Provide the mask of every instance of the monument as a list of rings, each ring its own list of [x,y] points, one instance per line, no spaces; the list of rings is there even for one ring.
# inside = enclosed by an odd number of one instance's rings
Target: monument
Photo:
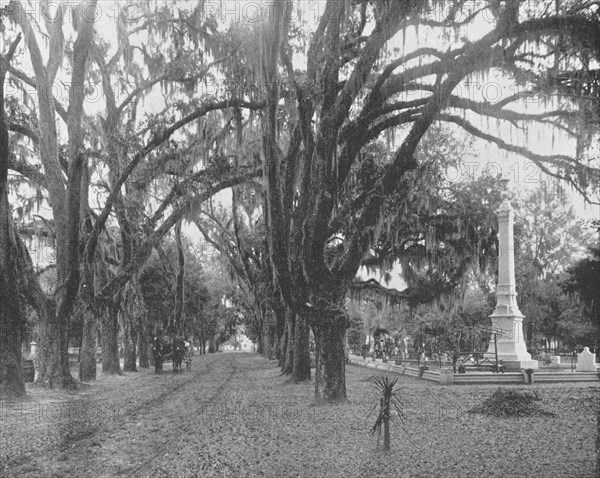
[[[596,361],[596,353],[591,353],[588,347],[584,347],[584,351],[578,354],[578,361],[576,369],[576,372],[597,372]]]
[[[500,331],[497,337],[497,346],[498,359],[502,361],[505,371],[519,371],[523,369],[538,369],[538,360],[532,360],[531,356],[527,351],[523,331],[523,316],[518,307],[516,299],[516,289],[514,265],[514,247],[513,232],[514,212],[508,198],[508,179],[503,179],[503,200],[497,213],[499,228],[499,255],[498,262],[499,272],[496,293],[496,308],[491,316],[492,322],[492,329]],[[489,346],[488,354],[493,354],[496,349],[492,339]]]

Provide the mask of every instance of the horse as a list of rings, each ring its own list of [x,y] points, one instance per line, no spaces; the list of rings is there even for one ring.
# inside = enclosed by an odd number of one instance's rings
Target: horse
[[[182,371],[182,363],[186,353],[185,343],[182,339],[174,338],[171,343],[162,344],[161,349],[161,356],[163,361],[168,360],[172,360],[173,371],[177,373]]]
[[[182,339],[177,338],[172,341],[172,353],[173,371],[177,373],[182,371],[182,363],[187,351],[185,343]]]
[[[160,373],[163,369],[163,359],[164,361],[163,352],[163,346],[159,338],[155,336],[152,339],[152,353],[155,369],[155,373]]]

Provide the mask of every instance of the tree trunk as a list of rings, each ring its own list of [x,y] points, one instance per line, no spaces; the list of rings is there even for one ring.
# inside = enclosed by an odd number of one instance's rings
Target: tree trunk
[[[272,353],[279,363],[282,370],[285,362],[284,350],[287,344],[285,342],[285,334],[290,331],[287,328],[287,308],[281,299],[274,302],[275,324],[273,328],[272,348]]]
[[[142,320],[140,331],[138,334],[138,344],[139,366],[141,368],[149,368],[148,345],[148,333],[147,320],[145,316]]]
[[[23,330],[25,319],[20,301],[19,287],[18,285],[15,241],[11,237],[11,232],[10,221],[10,216],[7,192],[4,184],[0,184],[0,302],[2,306],[0,310],[0,396],[17,397],[25,394],[24,378],[21,365],[21,345],[23,338]]]
[[[8,124],[4,104],[4,82],[9,63],[22,36],[18,35],[11,45],[6,56],[0,54],[0,302],[1,306],[0,311],[0,395],[11,397],[21,396],[25,394],[24,378],[21,363],[21,345],[23,332],[24,316],[20,301],[17,257],[18,251],[15,236],[16,232],[11,226],[11,211],[8,199],[8,169],[9,143]]]
[[[309,342],[309,338],[310,330],[308,324],[304,318],[299,315],[296,315],[295,322],[295,339],[293,363],[292,380],[296,382],[310,381],[311,377]]]
[[[296,315],[290,307],[286,307],[286,337],[284,338],[285,344],[285,354],[283,358],[283,365],[282,372],[285,374],[292,374],[293,368],[294,353],[296,340],[295,333],[295,317]]]
[[[390,435],[389,418],[385,418],[383,422],[383,447],[385,451],[389,452],[390,450]]]
[[[259,327],[257,331],[256,352],[261,355],[264,355],[264,349],[262,327],[263,326]]]
[[[265,336],[264,332],[259,335],[260,339],[260,342],[258,343],[257,350],[260,354],[262,357],[266,357],[266,351]]]
[[[277,348],[278,346],[276,326],[270,326],[268,334],[268,356],[269,360],[277,359]]]
[[[600,393],[595,393],[596,408],[597,412],[596,413],[597,428],[596,441],[596,477],[600,477]],[[596,323],[597,329],[596,337],[597,343],[600,342],[600,323]],[[596,353],[598,353],[598,348],[596,348]]]
[[[87,306],[84,315],[84,320],[82,336],[82,345],[80,355],[79,380],[85,382],[96,380],[97,376],[96,366],[97,332],[97,310],[92,306]]]
[[[0,281],[0,300],[3,305],[0,314],[0,396],[17,397],[25,394],[24,378],[21,365],[21,347],[23,318],[18,298],[18,295],[12,295],[5,279],[12,274],[7,269],[3,269]]]
[[[123,371],[128,372],[137,372],[137,353],[136,349],[137,339],[137,332],[131,322],[131,318],[127,317],[124,317],[123,324],[124,348],[124,364]]]
[[[95,259],[99,259],[96,254],[96,250],[94,246],[93,251],[86,251],[83,260],[83,273],[80,293],[82,301],[85,305],[84,321],[82,335],[82,345],[80,353],[79,381],[86,382],[96,380],[97,376],[97,365],[96,354],[98,343],[98,327],[100,323],[100,319],[99,312],[101,309],[98,302],[95,297],[96,274]],[[89,188],[86,183],[86,195]]]
[[[347,324],[346,317],[340,312],[333,312],[329,310],[322,310],[313,326],[313,332],[315,337],[316,357],[315,384],[315,400],[320,401],[347,401],[345,378],[345,332]]]
[[[263,341],[263,356],[268,359],[270,358],[270,328],[269,326],[265,324],[264,326],[262,339]]]
[[[36,311],[39,323],[45,323],[49,314],[49,309],[50,303],[44,293],[38,281],[30,255],[25,244],[19,235],[14,223],[10,224],[14,231],[11,237],[14,237],[17,248],[16,258],[18,263],[19,277],[23,282],[19,286],[20,291],[24,296],[30,306]],[[34,363],[36,371],[36,381],[40,382],[42,379],[39,373],[40,369],[40,354],[38,353],[34,358]],[[37,338],[39,343],[39,335]]]
[[[73,383],[73,378],[70,373],[68,357],[68,327],[62,317],[58,317],[56,312],[54,300],[52,301],[45,321],[39,324],[40,355],[39,362],[39,380],[43,385],[51,388],[55,385],[61,387],[66,387]]]
[[[263,333],[263,352],[264,350],[263,356],[268,359],[270,358],[270,346],[271,348],[270,339],[270,327],[266,325],[265,326]]]
[[[527,346],[528,351],[532,351],[537,348],[534,343],[533,338],[534,337],[533,330],[533,320],[529,320],[525,328],[525,339]]]
[[[278,365],[284,374],[285,362],[286,350],[288,343],[288,329],[286,325],[283,332],[282,339],[279,343],[276,352],[276,357],[278,361]]]
[[[43,101],[47,96],[47,86],[53,84],[59,65],[55,60],[61,55],[51,54],[47,65],[44,65],[35,36],[32,32],[30,16],[26,14],[20,2],[12,2],[17,11],[13,17],[27,37],[32,67],[36,78],[36,88],[38,96],[39,153],[46,175],[48,196],[55,223],[56,243],[57,288],[54,306],[48,307],[48,318],[40,324],[40,380],[45,383],[69,386],[74,382],[69,370],[67,333],[71,314],[78,294],[80,261],[79,256],[80,243],[79,239],[80,197],[83,170],[85,166],[81,121],[83,109],[86,64],[93,39],[94,23],[83,21],[83,10],[76,13],[80,15],[76,41],[72,44],[72,55],[70,84],[72,89],[69,99],[67,124],[68,140],[68,171],[66,184],[59,158],[54,101]],[[62,24],[56,29],[51,29],[50,43],[62,48]],[[94,16],[97,0],[91,0],[84,14]]]
[[[175,303],[174,322],[179,335],[183,330],[183,323],[185,299],[185,283],[184,279],[185,273],[185,257],[184,250],[181,238],[181,232],[182,220],[180,219],[175,226],[175,237],[177,248],[178,266],[177,270]]]
[[[120,298],[118,297],[109,303],[107,310],[103,318],[102,329],[102,374],[121,374],[118,345],[118,315],[120,303]]]

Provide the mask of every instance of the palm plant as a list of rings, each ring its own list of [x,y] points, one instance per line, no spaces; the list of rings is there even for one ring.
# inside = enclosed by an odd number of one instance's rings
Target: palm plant
[[[399,389],[395,387],[398,379],[398,377],[391,382],[387,376],[376,378],[375,383],[376,388],[381,392],[381,397],[378,404],[377,402],[369,413],[370,417],[379,405],[379,411],[376,420],[371,430],[371,435],[377,433],[379,440],[383,428],[383,447],[386,452],[390,450],[390,433],[389,422],[396,415],[403,423],[405,416],[402,411],[402,404],[399,395]]]

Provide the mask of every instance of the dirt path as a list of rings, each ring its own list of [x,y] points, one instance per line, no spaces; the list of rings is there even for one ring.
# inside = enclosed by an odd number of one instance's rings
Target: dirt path
[[[188,438],[201,428],[201,420],[206,411],[217,408],[227,394],[228,385],[236,371],[239,353],[195,358],[194,369],[178,376],[166,371],[163,375],[136,377],[148,381],[158,393],[142,389],[138,395],[127,381],[115,388],[105,401],[113,406],[102,410],[102,397],[86,397],[85,392],[55,413],[47,413],[51,408],[52,400],[36,408],[31,403],[12,410],[24,410],[30,414],[30,423],[47,419],[58,429],[59,439],[55,440],[54,445],[38,453],[26,453],[12,461],[12,466],[2,476],[28,477],[83,476],[105,477],[128,476],[160,476],[161,461],[180,454]],[[21,421],[28,415],[21,413]],[[5,418],[10,418],[10,414],[5,413]],[[6,419],[4,425],[11,425]],[[121,403],[116,409],[115,402]]]

